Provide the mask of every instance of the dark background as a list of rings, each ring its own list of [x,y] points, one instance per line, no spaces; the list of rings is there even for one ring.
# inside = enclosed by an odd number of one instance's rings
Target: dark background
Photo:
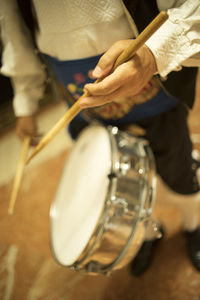
[[[15,122],[15,118],[12,105],[13,93],[13,91],[10,80],[9,78],[4,76],[0,74],[0,133],[4,132],[5,130],[10,128],[14,126]],[[0,66],[2,65],[1,60],[1,52],[0,55]]]

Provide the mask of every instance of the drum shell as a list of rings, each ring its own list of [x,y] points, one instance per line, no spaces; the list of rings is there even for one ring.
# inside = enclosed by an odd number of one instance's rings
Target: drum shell
[[[103,211],[94,230],[93,234],[83,252],[77,260],[71,265],[65,266],[73,269],[78,270],[92,274],[107,274],[117,269],[124,267],[137,253],[143,241],[144,237],[146,223],[151,215],[153,206],[156,181],[154,160],[152,152],[146,140],[138,138],[124,132],[119,131],[116,127],[110,127],[106,129],[109,136],[110,144],[112,152],[112,169],[109,175],[109,187]],[[53,251],[56,260],[58,259]]]
[[[74,266],[76,270],[77,269],[81,269],[85,271],[90,274],[100,274],[98,273],[106,274],[118,269],[120,269],[129,263],[131,259],[135,256],[139,249],[143,240],[144,236],[145,228],[145,224],[144,220],[135,220],[135,223],[132,217],[128,216],[119,217],[113,216],[105,226],[103,235],[98,243],[96,243],[95,247],[91,255],[85,259],[82,263],[77,262],[78,264]]]

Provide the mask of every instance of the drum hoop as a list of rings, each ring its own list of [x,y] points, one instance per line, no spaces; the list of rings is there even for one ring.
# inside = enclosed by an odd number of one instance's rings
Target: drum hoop
[[[60,262],[56,254],[54,246],[52,233],[53,231],[52,213],[54,209],[55,202],[52,203],[50,210],[50,234],[51,232],[50,239],[50,244],[53,255],[56,261],[59,265],[66,266],[72,269],[76,269],[76,270],[81,268],[81,263],[85,261],[90,255],[103,235],[104,227],[106,220],[108,217],[108,212],[110,209],[109,201],[114,194],[115,190],[116,190],[117,184],[116,178],[110,178],[108,188],[107,194],[104,201],[104,206],[96,224],[96,226],[87,244],[82,252],[73,264],[68,265]],[[90,124],[90,128],[95,127],[103,127],[108,135],[111,149],[111,167],[109,176],[111,174],[115,171],[116,173],[116,168],[119,164],[119,159],[117,153],[118,149],[117,144],[113,136],[112,130],[114,127],[117,132],[118,128],[111,126],[106,127],[100,124],[95,124],[95,123],[91,125]]]
[[[57,263],[63,266],[67,266],[69,268],[77,270],[81,270],[84,266],[85,261],[98,246],[98,242],[100,241],[104,231],[105,224],[110,215],[108,211],[112,208],[110,205],[110,201],[115,195],[115,190],[116,192],[118,177],[111,176],[108,187],[107,194],[104,201],[104,206],[100,215],[97,221],[96,226],[86,246],[82,252],[72,265],[67,265],[60,262],[57,257],[53,244],[53,239],[52,234],[50,241],[52,252]],[[98,126],[104,127],[106,131],[109,136],[110,145],[111,149],[111,167],[109,175],[116,174],[119,169],[119,161],[118,148],[117,143],[114,136],[118,131],[118,127],[108,126],[107,127],[97,124],[93,124],[89,127]],[[139,224],[143,219],[138,212],[138,218],[134,221],[135,223],[127,241],[124,247],[117,258],[111,263],[103,267],[100,271],[102,273],[109,273],[109,271],[123,259],[124,255],[127,251],[130,244],[134,236]],[[155,168],[154,158],[151,151],[152,150],[145,146],[145,151],[148,155],[150,168],[152,175],[151,174],[152,180],[148,180],[148,188],[151,182],[152,191],[151,196],[148,203],[149,207],[153,207],[154,201],[155,187],[156,183]],[[147,203],[143,200],[141,207],[144,208]],[[50,212],[50,217],[54,207],[53,202]],[[52,222],[50,222],[51,228],[51,232],[53,232],[52,228],[53,226]],[[146,142],[143,138],[138,138],[142,141],[143,140]],[[149,211],[148,218],[151,214],[151,211]],[[125,131],[122,133],[126,135]]]

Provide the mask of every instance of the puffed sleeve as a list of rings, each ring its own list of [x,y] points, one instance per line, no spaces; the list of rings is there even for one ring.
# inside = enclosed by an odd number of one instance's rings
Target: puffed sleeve
[[[200,0],[185,0],[179,7],[178,4],[181,1],[175,1],[176,7],[171,8],[167,11],[169,16],[168,20],[159,28],[156,32],[146,43],[146,44],[151,50],[155,57],[157,64],[158,72],[161,76],[165,76],[172,71],[181,69],[181,66],[200,66]]]
[[[2,58],[2,65],[0,71],[3,75],[10,77],[14,90],[14,109],[16,116],[26,116],[35,113],[38,107],[38,101],[42,98],[44,91],[45,71],[41,62],[37,54],[31,39],[30,33],[26,27],[19,12],[17,4],[15,0],[1,0],[0,5],[0,18],[1,38],[3,47]]]

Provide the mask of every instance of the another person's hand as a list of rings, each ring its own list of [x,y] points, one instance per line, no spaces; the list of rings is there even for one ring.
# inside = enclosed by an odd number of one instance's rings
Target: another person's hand
[[[25,137],[29,136],[29,137],[33,138],[31,140],[31,145],[36,145],[37,143],[36,139],[38,135],[37,132],[37,127],[36,120],[35,116],[26,116],[22,117],[18,117],[17,120],[16,131],[19,138],[23,141]]]
[[[111,102],[117,99],[129,97],[134,96],[139,93],[157,71],[156,61],[152,53],[146,45],[142,46],[137,52],[133,58],[117,67],[112,74],[110,73],[115,62],[118,57],[130,44],[133,40],[121,40],[123,41],[116,42],[100,59],[96,67],[92,73],[92,77],[103,79],[99,83],[93,84],[86,84],[84,89],[88,91],[90,95],[81,100],[81,104],[82,108],[98,106]]]

